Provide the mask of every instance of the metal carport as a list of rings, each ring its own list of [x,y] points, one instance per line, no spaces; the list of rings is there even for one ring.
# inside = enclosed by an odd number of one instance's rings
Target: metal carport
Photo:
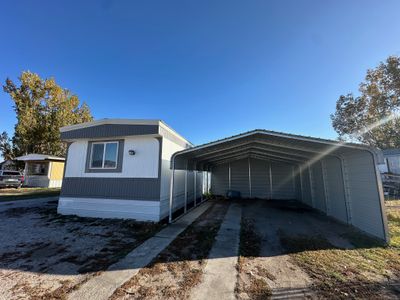
[[[215,194],[224,194],[228,189],[239,190],[244,198],[285,199],[295,199],[304,203],[339,221],[349,224],[369,234],[387,242],[389,240],[381,179],[377,166],[377,158],[374,150],[367,146],[359,144],[341,143],[336,141],[263,130],[255,130],[178,152],[171,157],[171,167],[174,174],[176,170],[183,170],[187,173],[199,171],[205,173],[205,190],[210,190]],[[170,222],[174,207],[174,175],[171,178],[170,195]],[[185,187],[185,198],[187,192]]]

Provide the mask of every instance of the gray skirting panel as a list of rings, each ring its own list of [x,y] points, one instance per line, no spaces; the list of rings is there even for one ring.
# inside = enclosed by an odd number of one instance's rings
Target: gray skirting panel
[[[61,197],[99,198],[118,199],[141,200],[149,200],[156,201],[160,199],[160,180],[157,178],[111,178],[77,177],[65,177],[63,181],[61,193]]]

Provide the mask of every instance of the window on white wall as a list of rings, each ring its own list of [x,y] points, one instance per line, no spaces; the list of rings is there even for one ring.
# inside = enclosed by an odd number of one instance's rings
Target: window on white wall
[[[90,168],[93,169],[116,169],[117,167],[118,151],[118,147],[119,143],[114,141],[110,142],[100,142],[92,143],[91,153]]]

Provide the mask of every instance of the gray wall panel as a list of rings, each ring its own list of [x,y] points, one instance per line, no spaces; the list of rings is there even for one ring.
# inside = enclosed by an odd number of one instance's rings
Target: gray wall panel
[[[231,163],[231,189],[240,192],[242,197],[245,198],[250,197],[248,170],[248,161],[249,160],[245,159],[244,160],[240,160],[232,162]]]
[[[303,168],[301,172],[302,190],[302,202],[310,206],[312,206],[312,199],[310,181],[310,176],[308,168]]]
[[[293,169],[291,164],[273,162],[271,165],[272,173],[272,199],[296,199],[296,192],[294,186]]]
[[[324,186],[322,168],[321,163],[322,162],[318,161],[311,166],[312,178],[312,182],[314,201],[314,208],[326,213],[326,206],[325,193]]]
[[[340,159],[336,157],[326,157],[324,160],[326,168],[327,177],[326,179],[328,195],[329,203],[329,215],[338,219],[343,222],[347,222],[347,212],[346,205],[345,192],[343,183],[343,179]]]
[[[227,191],[229,188],[229,177],[228,173],[229,171],[228,164],[222,164],[224,165],[219,165],[212,168],[211,177],[211,189],[213,194],[216,195],[225,196]]]
[[[160,183],[158,178],[118,178],[68,177],[64,178],[61,193],[62,198],[63,197],[94,198],[118,199],[139,200],[146,200],[159,201],[160,197]]]
[[[269,169],[269,163],[268,161],[256,159],[252,158],[250,161],[251,163],[252,197],[264,199],[270,198],[270,192]]]
[[[354,151],[356,152],[344,155],[345,165],[345,172],[347,173],[350,199],[349,199],[351,208],[352,224],[364,231],[383,239],[385,238],[380,199],[373,159],[371,154],[366,151]]]
[[[139,135],[158,134],[159,132],[159,125],[139,125],[117,124],[104,124],[69,131],[65,132],[61,132],[61,139],[65,139],[96,138],[111,138],[125,136]]]

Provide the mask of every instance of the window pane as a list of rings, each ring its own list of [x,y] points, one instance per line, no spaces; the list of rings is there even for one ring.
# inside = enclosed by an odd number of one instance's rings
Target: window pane
[[[96,168],[100,168],[102,167],[103,153],[104,148],[104,144],[93,144],[92,147],[92,156],[91,167]]]
[[[104,168],[115,168],[117,164],[117,143],[110,143],[106,144],[106,150],[105,157]]]

